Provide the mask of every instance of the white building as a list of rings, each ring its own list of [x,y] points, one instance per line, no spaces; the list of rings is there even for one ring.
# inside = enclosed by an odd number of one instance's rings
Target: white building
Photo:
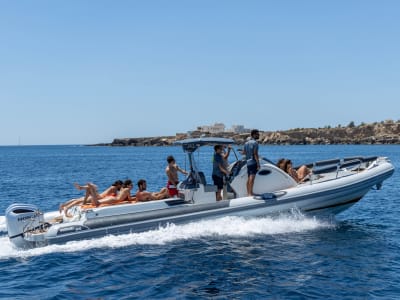
[[[208,125],[200,126],[199,129],[202,132],[208,132],[212,134],[221,133],[221,132],[225,132],[225,125],[222,123],[216,123],[213,125]]]
[[[239,133],[244,133],[248,132],[248,128],[247,130],[243,125],[232,125],[231,129],[229,131],[231,132],[241,134]]]
[[[196,129],[202,132],[216,134],[226,132],[230,132],[238,134],[247,133],[251,132],[249,131],[251,130],[246,128],[242,125],[234,125],[229,129],[225,130],[225,125],[222,123],[216,123],[213,125],[206,125],[200,126]]]

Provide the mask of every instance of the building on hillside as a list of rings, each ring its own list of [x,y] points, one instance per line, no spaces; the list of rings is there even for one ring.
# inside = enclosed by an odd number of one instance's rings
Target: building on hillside
[[[250,131],[250,129],[247,129],[242,125],[232,125],[232,127],[227,131],[232,132],[237,134],[246,133]]]
[[[207,125],[199,126],[198,129],[201,132],[208,132],[212,134],[215,134],[225,132],[225,125],[222,123],[216,123],[213,125]]]
[[[205,133],[217,134],[219,133],[228,132],[237,134],[248,133],[252,130],[247,128],[246,128],[242,125],[232,125],[232,127],[228,129],[225,129],[225,125],[222,123],[216,123],[213,125],[204,125],[197,127],[197,131]]]

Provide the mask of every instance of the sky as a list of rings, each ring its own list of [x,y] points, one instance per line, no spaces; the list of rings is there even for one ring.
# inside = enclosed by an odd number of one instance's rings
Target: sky
[[[174,1],[74,0],[64,1],[0,0],[0,145],[16,145],[89,144],[110,142],[115,138],[173,135],[195,129],[199,126],[223,122],[229,129],[233,124],[267,131],[297,128],[319,127],[378,122],[390,119],[400,120],[400,0],[346,0],[324,1],[317,0],[243,1],[228,0]]]

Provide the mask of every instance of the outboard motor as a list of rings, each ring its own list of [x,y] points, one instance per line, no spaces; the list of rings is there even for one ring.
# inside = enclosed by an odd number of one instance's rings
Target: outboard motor
[[[33,230],[40,227],[44,222],[43,214],[41,213],[35,205],[29,204],[25,204],[18,203],[10,205],[6,210],[6,214],[5,215],[8,234],[10,241],[16,246],[20,248],[32,248],[33,245],[28,241],[24,239],[24,233],[28,231]]]

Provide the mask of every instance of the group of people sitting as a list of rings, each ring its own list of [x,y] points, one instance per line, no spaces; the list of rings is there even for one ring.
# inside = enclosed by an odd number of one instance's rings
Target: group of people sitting
[[[305,181],[309,178],[309,174],[311,174],[311,171],[307,166],[303,165],[298,168],[297,169],[293,168],[292,163],[290,159],[289,159],[282,158],[278,160],[277,165],[278,167],[290,175],[297,183],[301,183]]]
[[[96,207],[100,205],[109,204],[132,203],[165,199],[171,197],[178,196],[177,185],[179,183],[178,172],[180,172],[186,175],[189,174],[177,165],[173,156],[168,156],[167,159],[168,164],[165,170],[168,179],[167,186],[162,188],[159,192],[151,192],[147,191],[147,183],[145,179],[140,179],[137,184],[138,185],[138,189],[134,197],[131,194],[133,184],[132,180],[128,179],[124,181],[119,180],[115,181],[112,185],[101,193],[99,193],[96,185],[92,183],[88,183],[85,185],[80,185],[77,183],[73,183],[76,189],[85,191],[85,195],[79,198],[73,199],[61,204],[59,208],[60,214],[62,211],[66,217],[71,217],[68,211],[72,207],[80,205],[92,205]]]
[[[134,197],[130,194],[134,183],[129,179],[124,181],[118,180],[100,194],[96,185],[92,183],[88,183],[84,186],[74,182],[76,189],[85,191],[85,195],[79,198],[73,199],[61,204],[59,208],[60,212],[64,212],[65,216],[70,217],[68,210],[73,207],[79,205],[92,205],[96,207],[100,205],[108,204],[131,203],[141,202],[155,200],[159,200],[177,196],[177,185],[179,182],[178,171],[186,175],[189,174],[177,165],[173,156],[168,156],[167,159],[168,164],[165,171],[168,178],[167,185],[157,192],[151,192],[147,191],[147,181],[141,178],[137,183],[138,189]],[[290,159],[281,158],[276,165],[290,175],[296,182],[300,183],[307,180],[311,172],[308,167],[304,165],[296,169],[292,167],[292,163]],[[225,166],[223,168],[219,165],[225,165],[227,159],[229,152],[219,160],[214,158],[213,179],[215,174],[214,170],[221,169],[221,171],[225,171]],[[218,186],[217,200],[221,200],[221,193],[222,187]],[[223,147],[217,144],[215,152],[219,154]]]
[[[133,182],[129,178],[123,182],[120,180],[115,181],[111,186],[102,192],[100,194],[96,185],[92,183],[88,183],[85,185],[80,185],[74,182],[74,186],[79,190],[84,190],[85,194],[83,197],[72,199],[60,205],[59,210],[64,213],[64,216],[71,217],[68,211],[71,208],[78,205],[91,205],[95,207],[106,204],[113,204],[130,203],[143,202],[153,200],[161,200],[170,197],[168,189],[164,187],[158,192],[151,192],[147,191],[147,181],[141,178],[138,182],[138,189],[134,197],[130,194],[133,187]]]

